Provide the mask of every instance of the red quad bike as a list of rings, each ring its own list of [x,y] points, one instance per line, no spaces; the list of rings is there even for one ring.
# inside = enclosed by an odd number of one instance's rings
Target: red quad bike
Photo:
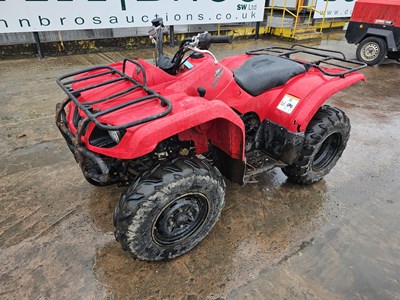
[[[331,51],[297,46],[291,48],[269,47],[226,58],[220,62],[208,50],[212,43],[230,43],[232,38],[224,36],[213,37],[206,32],[181,42],[179,49],[172,59],[162,54],[162,20],[155,19],[151,33],[159,53],[156,66],[140,59],[136,61],[128,59],[106,66],[94,67],[60,77],[57,82],[68,96],[62,103],[57,104],[56,123],[88,182],[98,186],[116,184],[129,186],[122,194],[114,214],[115,236],[121,247],[140,259],[152,261],[172,259],[191,250],[207,235],[216,223],[224,206],[225,186],[223,175],[228,179],[239,184],[254,181],[253,176],[276,167],[281,168],[291,182],[303,184],[314,183],[330,172],[344,151],[350,132],[350,121],[343,111],[323,104],[331,95],[365,78],[356,71],[366,66],[362,63],[348,60]],[[292,58],[301,55],[314,56],[316,60],[308,61]]]

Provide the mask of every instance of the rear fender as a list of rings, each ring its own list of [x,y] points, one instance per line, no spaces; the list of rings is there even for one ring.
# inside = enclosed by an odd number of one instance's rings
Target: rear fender
[[[298,157],[301,151],[304,140],[304,134],[311,120],[326,100],[334,94],[355,83],[366,78],[361,73],[353,73],[349,74],[344,78],[325,76],[314,70],[307,75],[300,77],[280,90],[274,101],[270,101],[266,117],[262,124],[256,138],[258,148],[265,149],[269,155],[289,165],[293,163]]]
[[[301,99],[295,110],[293,112],[291,116],[288,129],[294,132],[304,132],[307,128],[308,125],[321,106],[333,95],[350,86],[360,81],[365,81],[365,75],[356,72],[348,74],[345,78],[336,77],[329,80],[308,94],[305,98]]]

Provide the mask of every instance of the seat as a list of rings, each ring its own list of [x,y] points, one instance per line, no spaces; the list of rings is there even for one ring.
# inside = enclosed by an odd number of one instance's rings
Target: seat
[[[239,67],[233,70],[234,77],[237,84],[248,93],[253,96],[257,96],[265,91],[284,84],[290,79],[295,76],[306,72],[306,68],[301,64],[284,58],[271,55],[258,55],[253,57],[252,57],[246,61]]]

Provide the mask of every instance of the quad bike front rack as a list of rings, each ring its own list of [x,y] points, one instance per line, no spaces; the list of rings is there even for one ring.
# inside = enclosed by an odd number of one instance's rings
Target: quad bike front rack
[[[67,74],[57,79],[56,82],[66,94],[68,97],[60,106],[57,110],[57,119],[59,119],[59,115],[70,101],[73,101],[79,109],[80,109],[87,115],[83,120],[85,124],[80,124],[79,127],[85,127],[90,120],[101,129],[109,131],[115,131],[135,126],[161,118],[169,114],[172,110],[172,105],[170,101],[147,86],[147,82],[145,68],[138,62],[127,58],[123,60],[122,71],[110,66],[101,66],[89,68],[80,71]],[[141,102],[158,99],[162,107],[165,107],[165,111],[126,123],[112,126],[99,121],[99,118],[106,115]],[[94,99],[89,102],[81,102],[79,99],[83,92],[100,88],[103,89],[118,82],[122,83],[130,83],[130,87],[118,92],[99,99]],[[147,94],[147,96],[136,98],[114,106],[109,107],[104,110],[100,110],[92,105],[94,105],[126,95],[138,89],[143,89]],[[127,63],[135,64],[138,74],[141,72],[144,81],[141,83],[130,76],[126,74]],[[94,78],[99,79],[99,83],[87,86],[74,90],[72,86],[74,83],[83,82]],[[91,75],[87,75],[88,71]]]
[[[85,177],[100,185],[106,185],[114,183],[113,179],[110,173],[110,168],[99,155],[90,151],[84,146],[81,139],[90,121],[92,121],[99,129],[110,131],[119,131],[164,117],[172,111],[172,105],[170,101],[147,86],[147,81],[144,67],[139,62],[128,59],[124,59],[121,71],[111,66],[103,66],[88,68],[81,71],[67,74],[57,79],[56,82],[66,94],[67,98],[56,106],[56,124],[67,143],[76,160],[80,165]],[[147,101],[153,101],[159,100],[161,106],[165,108],[162,112],[122,124],[116,125],[111,125],[101,122],[99,118],[106,115],[136,104]],[[100,88],[113,87],[119,83],[128,83],[129,87],[121,91],[114,93],[102,98],[84,102],[80,100],[83,93]],[[147,95],[143,97],[136,97],[123,103],[117,104],[104,110],[100,110],[94,105],[126,95],[139,89],[144,90]],[[66,113],[65,108],[72,100],[76,105],[73,122],[76,128],[76,133],[74,134],[67,125]],[[126,74],[127,64],[129,63],[135,65],[137,74],[142,74],[143,82],[138,81]],[[83,85],[77,89],[73,89],[73,83],[83,82],[97,77],[98,80],[96,84]],[[82,118],[79,113],[78,108],[85,113],[86,117]],[[86,167],[92,165],[96,166],[95,169]]]
[[[247,51],[246,54],[251,55],[272,55],[282,57],[304,65],[306,69],[315,68],[322,72],[324,75],[344,78],[347,74],[358,71],[368,66],[367,64],[352,60],[348,60],[342,52],[331,50],[312,47],[299,44],[293,44],[290,48],[286,47],[274,46]],[[310,61],[302,60],[298,57],[292,58],[295,54],[314,56],[318,58],[318,59]],[[325,65],[340,68],[346,70],[339,72],[331,72],[322,67],[321,65]],[[326,54],[324,53],[335,54],[335,56]]]

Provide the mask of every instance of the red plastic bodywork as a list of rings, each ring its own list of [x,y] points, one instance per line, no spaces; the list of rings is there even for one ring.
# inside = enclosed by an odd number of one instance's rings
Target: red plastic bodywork
[[[83,139],[88,149],[94,152],[121,159],[133,159],[152,152],[159,142],[177,134],[181,140],[194,140],[197,155],[208,151],[208,141],[235,159],[244,160],[244,125],[237,112],[241,114],[252,112],[256,113],[262,121],[267,119],[286,128],[292,132],[304,132],[311,119],[324,102],[333,94],[365,78],[361,73],[350,73],[343,78],[327,76],[312,68],[307,72],[291,79],[285,85],[271,89],[256,97],[251,96],[238,86],[234,79],[232,70],[244,63],[250,56],[246,55],[239,55],[227,58],[216,64],[210,56],[206,55],[203,59],[189,59],[192,69],[183,69],[178,75],[172,76],[143,60],[139,60],[146,70],[148,86],[171,101],[173,108],[171,113],[164,117],[151,122],[129,128],[119,144],[112,148],[100,148],[92,145],[86,140],[95,126],[91,123]],[[112,125],[119,125],[163,111],[158,101],[152,100],[125,108],[99,118],[102,122]],[[119,82],[106,89],[97,89],[83,92],[79,99],[82,102],[102,98],[128,87],[126,83]],[[290,115],[276,108],[286,94],[301,99]],[[136,91],[112,100],[113,105],[146,95],[144,91]],[[134,65],[128,65],[126,73],[142,82],[142,74],[138,73]],[[97,83],[98,77],[87,81],[74,83],[74,89]],[[67,113],[67,119],[70,130],[75,133],[72,113]],[[205,87],[206,93],[204,98],[198,96],[197,88]],[[108,107],[107,101],[93,106],[101,110]],[[110,65],[117,69],[122,70],[122,62]],[[69,112],[73,111],[75,105],[71,102]],[[329,69],[339,72],[343,69]],[[109,75],[111,80],[113,75]]]
[[[378,0],[358,0],[355,4],[350,21],[364,23],[379,24],[379,20],[389,20],[394,22],[393,25],[394,26],[400,27],[400,0],[384,0],[386,1]]]

